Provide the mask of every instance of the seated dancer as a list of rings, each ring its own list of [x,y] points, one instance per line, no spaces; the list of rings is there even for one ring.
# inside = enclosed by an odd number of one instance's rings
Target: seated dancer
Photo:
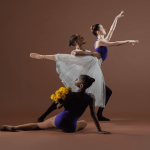
[[[105,30],[101,24],[97,24],[93,25],[90,27],[91,31],[97,38],[96,42],[94,44],[95,52],[100,53],[101,55],[102,61],[103,61],[107,58],[108,52],[108,47],[106,46],[117,46],[129,43],[132,43],[134,46],[134,43],[138,43],[138,41],[136,40],[116,41],[118,42],[109,42],[116,27],[117,22],[119,18],[123,17],[125,15],[122,15],[123,11],[120,11],[122,12],[118,15],[116,17],[106,37],[103,37],[106,35],[106,31]],[[103,107],[99,107],[97,114],[101,119],[98,120],[104,120],[108,121],[111,120],[102,116],[102,113],[104,109]],[[112,93],[111,89],[106,86],[106,96],[105,107],[106,105],[107,104],[110,97]]]
[[[89,77],[91,76],[84,75],[80,75],[74,82],[75,86],[79,87],[77,92],[73,92],[71,91],[67,94],[65,99],[61,104],[59,103],[58,102],[57,107],[58,109],[64,106],[65,110],[57,115],[44,121],[45,122],[35,123],[30,123],[16,126],[12,126],[4,125],[0,127],[1,132],[2,131],[7,131],[26,130],[35,130],[42,129],[44,130],[49,129],[53,127],[55,127],[62,130],[64,132],[73,132],[81,130],[85,128],[87,124],[88,123],[84,120],[78,121],[78,120],[82,115],[88,106],[90,107],[91,115],[94,122],[97,128],[99,133],[106,134],[110,134],[110,132],[104,131],[102,131],[98,121],[97,116],[95,112],[95,99],[93,94],[91,93],[89,93],[89,94],[85,92],[87,88],[89,88],[95,80],[96,79]]]
[[[30,56],[31,58],[42,59],[47,59],[56,61],[56,70],[59,75],[60,78],[65,86],[67,87],[67,86],[71,87],[75,93],[78,89],[74,86],[75,85],[71,82],[75,80],[76,76],[78,76],[81,74],[85,74],[90,76],[94,78],[96,81],[91,87],[87,89],[88,94],[89,93],[93,93],[95,97],[96,101],[95,102],[95,106],[100,106],[98,107],[104,108],[105,107],[106,99],[106,88],[104,78],[100,67],[102,62],[102,58],[100,58],[100,54],[96,52],[92,52],[83,48],[83,44],[85,44],[86,43],[84,39],[84,38],[77,34],[70,37],[69,46],[75,46],[75,50],[72,51],[71,54],[66,54],[46,55],[42,55],[34,53],[31,53]],[[51,112],[56,109],[56,105],[55,101],[48,109],[38,120],[38,122],[42,122],[47,115]],[[106,120],[102,115],[102,110],[101,113],[97,113],[99,121],[106,121]],[[116,43],[124,43],[124,41],[118,41],[113,45],[119,45]]]

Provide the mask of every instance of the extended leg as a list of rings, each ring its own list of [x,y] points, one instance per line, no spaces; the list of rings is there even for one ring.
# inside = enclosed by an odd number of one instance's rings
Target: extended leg
[[[13,129],[16,130],[26,130],[27,131],[32,130],[36,130],[41,129],[42,130],[49,129],[53,127],[56,127],[54,121],[56,116],[53,117],[48,119],[41,123],[30,123],[16,126],[12,126]]]
[[[99,121],[109,121],[111,120],[102,116],[102,115],[104,108],[103,107],[99,107],[97,114]],[[111,88],[110,90],[106,85],[106,100],[105,107],[106,105],[107,104],[109,99],[112,94]]]
[[[38,122],[43,122],[47,115],[49,114],[57,108],[56,105],[57,107],[57,103],[53,102],[52,104],[42,116],[38,118]]]
[[[39,59],[45,59],[54,60],[55,62],[56,57],[55,59],[55,55],[42,55],[35,53],[30,53],[30,57],[32,58]]]

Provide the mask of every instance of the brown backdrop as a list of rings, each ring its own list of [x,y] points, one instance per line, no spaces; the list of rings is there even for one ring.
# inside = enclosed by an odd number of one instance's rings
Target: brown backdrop
[[[43,54],[70,53],[74,48],[68,46],[69,37],[73,34],[78,33],[85,37],[87,43],[84,48],[94,51],[93,44],[96,39],[91,33],[89,28],[92,24],[99,23],[105,27],[107,32],[108,32],[111,25],[116,15],[117,15],[123,10],[125,11],[124,18],[119,19],[116,29],[112,37],[111,41],[132,39],[139,40],[140,43],[133,46],[129,44],[117,47],[110,47],[108,57],[102,67],[103,72],[107,86],[111,88],[113,92],[113,94],[104,112],[105,116],[112,118],[139,117],[150,117],[150,112],[149,107],[150,103],[149,99],[150,71],[149,67],[150,61],[149,39],[150,29],[149,7],[150,1],[148,0],[132,0],[128,1],[112,0],[107,1],[93,0],[77,0],[73,1],[69,0],[12,0],[0,1],[0,16],[1,20],[0,27],[1,32],[0,37],[1,62],[0,65],[1,70],[0,79],[1,98],[0,101],[0,118],[17,117],[20,119],[26,116],[28,118],[32,116],[36,119],[38,117],[47,109],[52,102],[48,97],[58,88],[63,85],[60,80],[56,70],[55,62],[47,60],[39,60],[31,59],[28,55],[32,52]],[[88,109],[83,117],[90,117]],[[53,115],[62,110],[57,110],[50,115]]]

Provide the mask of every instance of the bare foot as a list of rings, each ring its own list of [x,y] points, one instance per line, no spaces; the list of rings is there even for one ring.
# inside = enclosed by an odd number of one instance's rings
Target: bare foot
[[[30,53],[30,57],[33,58],[39,59],[43,59],[43,55],[42,55],[35,53]]]

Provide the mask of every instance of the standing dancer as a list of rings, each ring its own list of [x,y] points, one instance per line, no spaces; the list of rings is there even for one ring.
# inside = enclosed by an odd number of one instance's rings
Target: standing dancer
[[[99,53],[86,50],[83,48],[83,44],[85,44],[85,42],[84,38],[77,34],[70,37],[69,46],[71,46],[71,45],[75,46],[75,50],[72,51],[71,54],[66,54],[46,55],[42,55],[34,53],[31,53],[30,56],[31,58],[42,59],[47,59],[56,61],[56,69],[60,76],[59,76],[63,83],[66,87],[70,86],[75,93],[79,89],[71,82],[75,80],[75,78],[81,74],[85,74],[90,76],[94,78],[96,81],[91,87],[86,90],[86,92],[91,93],[93,93],[96,99],[95,104],[95,106],[104,107],[105,107],[106,94],[105,87],[105,83],[103,75],[101,70],[99,66],[101,66],[102,58],[100,58]],[[37,121],[42,122],[47,115],[51,112],[56,109],[57,104],[53,103],[49,108]],[[122,41],[117,41],[120,42]]]
[[[106,35],[106,31],[105,30],[101,24],[97,24],[93,25],[90,27],[91,31],[97,38],[96,42],[94,44],[95,52],[97,52],[101,54],[101,58],[103,58],[100,60],[104,61],[107,57],[108,53],[108,49],[107,46],[117,46],[129,43],[132,43],[134,46],[134,43],[138,43],[138,41],[136,40],[116,41],[118,42],[109,42],[116,27],[117,22],[119,18],[123,17],[125,15],[122,15],[123,11],[121,11],[121,13],[117,16],[116,17],[106,37],[103,37]],[[103,107],[99,107],[97,114],[99,120],[102,121],[108,121],[111,120],[102,116],[102,113],[104,109]],[[105,107],[106,105],[107,104],[110,97],[112,93],[111,89],[106,86],[106,96]]]

